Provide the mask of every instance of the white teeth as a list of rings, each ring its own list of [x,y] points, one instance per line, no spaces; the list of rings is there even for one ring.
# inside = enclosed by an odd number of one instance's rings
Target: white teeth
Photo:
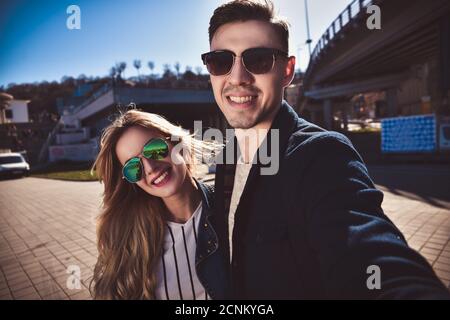
[[[230,100],[236,103],[245,103],[251,101],[253,98],[253,96],[238,97],[234,96],[229,96]]]
[[[157,184],[161,182],[168,174],[168,171],[165,171],[164,173],[160,175],[157,179],[154,180],[153,184]]]

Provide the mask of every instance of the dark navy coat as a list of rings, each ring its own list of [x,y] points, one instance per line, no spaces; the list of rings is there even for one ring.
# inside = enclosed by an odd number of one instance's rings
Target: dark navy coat
[[[449,293],[437,277],[428,263],[422,256],[408,246],[402,234],[383,212],[382,207],[383,193],[375,188],[363,161],[348,139],[340,133],[327,131],[300,118],[287,103],[283,102],[271,128],[279,130],[279,172],[274,175],[261,175],[261,160],[253,165],[236,211],[233,238],[233,254],[231,267],[232,299],[320,299],[385,298],[449,298]],[[215,190],[216,196],[216,211],[214,220],[222,247],[228,247],[228,214],[235,169],[233,164],[217,165]],[[370,289],[374,282],[369,277],[374,274],[373,268],[379,268],[380,289]],[[272,142],[269,134],[267,139],[269,151]]]

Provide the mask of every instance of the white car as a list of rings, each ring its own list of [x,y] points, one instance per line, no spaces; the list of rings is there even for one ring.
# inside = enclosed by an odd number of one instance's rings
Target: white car
[[[20,153],[0,153],[0,176],[28,176],[30,171],[30,167],[24,158]]]

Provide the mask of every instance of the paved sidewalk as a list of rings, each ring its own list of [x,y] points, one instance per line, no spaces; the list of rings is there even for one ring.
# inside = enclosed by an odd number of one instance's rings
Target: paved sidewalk
[[[91,297],[88,291],[89,280],[96,261],[95,226],[94,218],[100,205],[101,185],[96,182],[69,182],[32,178],[0,181],[0,263],[2,272],[0,276],[0,299],[87,299]],[[69,266],[79,266],[81,278],[80,289],[68,289],[67,282],[69,275],[67,271]]]
[[[70,182],[33,178],[0,181],[0,299],[90,299],[88,288],[96,258],[95,231],[95,217],[98,213],[102,186],[96,182]],[[411,246],[417,249],[429,260],[438,275],[447,286],[450,284],[450,206],[436,206],[429,202],[385,191],[384,208],[386,212],[406,235]],[[75,282],[69,281],[77,275],[76,271],[80,272],[80,288],[67,288]],[[74,276],[68,273],[68,268],[75,268]]]
[[[450,288],[450,203],[441,202],[436,206],[418,199],[414,199],[412,195],[398,191],[397,194],[391,192],[381,186],[376,187],[383,191],[385,196],[383,203],[383,208],[385,212],[389,217],[397,226],[405,236],[410,246],[420,252],[428,261],[432,266],[439,278],[443,281],[446,286]]]

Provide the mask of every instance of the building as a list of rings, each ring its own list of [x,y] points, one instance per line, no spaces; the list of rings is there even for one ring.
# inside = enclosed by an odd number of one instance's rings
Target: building
[[[10,100],[3,111],[2,110],[3,114],[0,118],[1,124],[14,123],[28,123],[29,121],[28,106],[29,100],[22,100],[14,99]]]
[[[105,85],[95,92],[82,103],[75,107],[67,108],[62,104],[60,110],[64,110],[59,122],[41,151],[40,156],[40,161],[47,159],[51,161],[67,160],[80,161],[89,161],[95,159],[98,149],[98,141],[103,129],[110,124],[113,118],[126,109],[129,104],[133,103],[140,110],[159,114],[174,123],[194,133],[194,121],[200,121],[204,130],[212,127],[220,129],[224,132],[226,126],[226,122],[217,106],[211,90],[142,88],[113,86]]]

